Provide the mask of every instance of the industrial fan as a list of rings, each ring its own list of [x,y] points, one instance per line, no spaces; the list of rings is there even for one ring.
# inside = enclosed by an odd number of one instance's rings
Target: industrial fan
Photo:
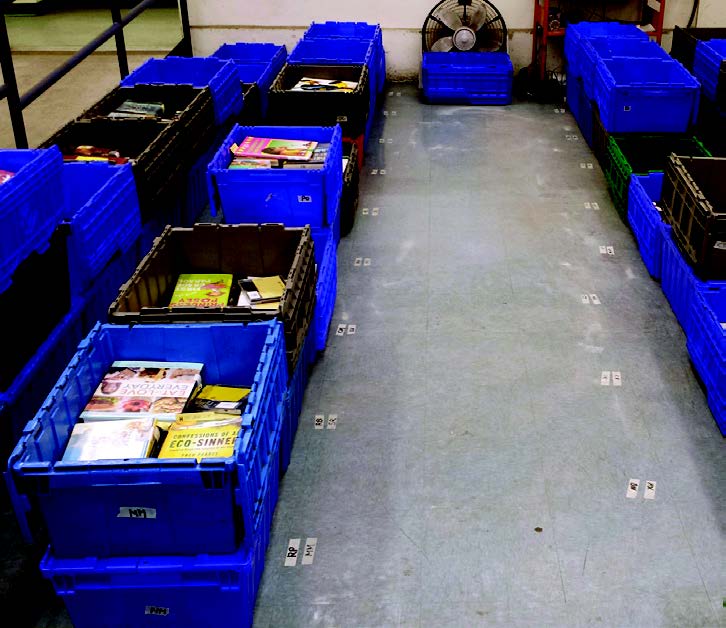
[[[422,29],[423,52],[493,52],[506,51],[507,37],[506,25],[500,11],[487,0],[442,0],[429,12]]]

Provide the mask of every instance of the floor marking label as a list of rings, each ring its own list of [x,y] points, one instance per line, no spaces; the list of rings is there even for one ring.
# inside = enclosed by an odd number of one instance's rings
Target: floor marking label
[[[345,324],[339,324],[337,327],[336,332],[336,336],[341,336],[345,335],[347,327],[347,325]]]
[[[371,171],[371,175],[378,175],[379,171],[378,169],[372,169]]]
[[[591,209],[591,207],[592,207],[590,202],[585,202],[584,204],[584,208],[587,209]]]
[[[373,216],[378,216],[379,214],[379,209],[378,207],[374,207],[373,209],[372,207],[371,214]]]
[[[602,245],[599,247],[600,254],[605,255],[607,254],[607,251],[606,246]]]
[[[347,335],[353,335],[356,333],[357,327],[355,324],[349,324],[347,327]]]
[[[366,267],[371,265],[371,258],[364,258],[363,261],[363,266]]]
[[[647,481],[646,479],[644,495],[644,499],[652,500],[655,499],[656,483],[655,481]]]
[[[301,538],[291,538],[289,541],[285,557],[284,566],[289,567],[293,567],[297,565],[297,561],[298,557]]]
[[[627,491],[625,496],[630,499],[634,499],[637,497],[640,484],[640,479],[630,479],[628,485]]]
[[[590,298],[587,294],[583,294],[582,296],[581,294],[581,300],[583,304],[589,304],[590,302]]]
[[[354,266],[358,267],[362,265],[362,261],[363,261],[361,257],[356,257],[354,261]]]
[[[363,216],[364,215],[369,215],[369,208],[362,208],[361,212]]]
[[[586,164],[586,168],[589,169],[593,169],[593,163],[589,162]]]
[[[602,303],[601,302],[597,294],[591,294],[589,295],[591,302],[595,305],[599,305]]]
[[[314,417],[314,429],[318,430],[322,430],[324,428],[325,416],[322,414],[316,414]]]
[[[613,385],[614,386],[618,387],[622,386],[621,372],[619,371],[613,371],[612,373]]]
[[[327,429],[330,430],[335,430],[337,427],[338,414],[330,414],[328,417],[327,425]]]
[[[606,247],[607,253],[608,255],[613,256],[615,255],[614,247],[612,246],[608,246]]]
[[[592,204],[592,209],[594,210],[598,210],[600,209],[599,204],[600,203],[594,202]]]
[[[317,537],[309,537],[306,541],[303,556],[301,563],[303,565],[312,565],[314,560],[317,543]]]
[[[387,172],[386,169],[382,169],[379,171],[381,176],[386,175]]]
[[[604,386],[610,386],[611,376],[611,372],[609,371],[602,371],[601,376],[601,385]]]

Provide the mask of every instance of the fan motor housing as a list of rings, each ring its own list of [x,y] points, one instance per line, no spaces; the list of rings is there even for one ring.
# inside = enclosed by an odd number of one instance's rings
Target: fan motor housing
[[[476,43],[476,34],[471,28],[464,26],[455,31],[453,38],[453,43],[456,48],[461,51],[469,51],[473,49]]]

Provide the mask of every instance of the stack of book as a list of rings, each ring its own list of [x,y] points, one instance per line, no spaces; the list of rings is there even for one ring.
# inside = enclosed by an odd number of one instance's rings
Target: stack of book
[[[87,404],[73,430],[63,456],[63,462],[149,458],[207,458],[228,457],[232,455],[250,388],[215,385],[202,386],[203,363],[133,361],[116,361],[111,366]]]
[[[82,161],[91,161],[104,162],[118,165],[128,163],[130,159],[121,155],[120,152],[113,149],[88,145],[82,145],[74,147],[63,153],[63,159],[65,162]]]
[[[230,148],[232,159],[229,169],[272,169],[276,168],[293,169],[323,169],[330,147],[330,143],[319,143],[315,141],[263,138],[248,136],[239,145],[233,144]]]
[[[163,103],[153,102],[138,102],[130,100],[126,100],[112,112],[108,114],[108,118],[123,119],[154,119],[158,120],[162,119],[165,112],[165,108]]]
[[[233,274],[219,273],[221,274],[180,274],[169,303],[170,308],[214,308],[230,306],[248,307],[255,311],[275,313],[278,311],[285,288],[285,283],[280,276],[249,276],[239,277],[235,283]]]

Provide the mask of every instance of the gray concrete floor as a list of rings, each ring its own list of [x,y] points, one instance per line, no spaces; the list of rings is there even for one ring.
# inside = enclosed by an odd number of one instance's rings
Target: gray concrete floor
[[[358,325],[356,334],[332,338],[310,381],[290,468],[282,483],[255,619],[255,627],[342,626],[726,626],[726,450],[689,364],[684,337],[656,283],[647,276],[632,238],[612,207],[601,171],[583,141],[566,141],[576,131],[573,119],[540,105],[520,104],[504,108],[430,107],[419,104],[414,87],[393,87],[370,145],[356,226],[339,247],[339,288],[333,327],[342,322]],[[61,100],[38,117],[37,126],[57,127],[84,105],[83,75]],[[319,539],[312,565],[283,566],[289,538]],[[66,612],[49,609],[36,628],[68,628]],[[314,430],[313,417],[316,413],[339,415],[337,430]],[[602,370],[622,372],[620,388],[599,385]],[[625,498],[630,478],[642,481],[637,499]],[[655,500],[643,499],[645,481],[657,481]],[[581,294],[597,294],[602,305],[583,305]],[[599,245],[613,245],[615,256],[601,256]],[[354,266],[355,257],[370,257],[370,266]],[[100,97],[104,72],[95,69]],[[595,200],[600,210],[584,209]]]

